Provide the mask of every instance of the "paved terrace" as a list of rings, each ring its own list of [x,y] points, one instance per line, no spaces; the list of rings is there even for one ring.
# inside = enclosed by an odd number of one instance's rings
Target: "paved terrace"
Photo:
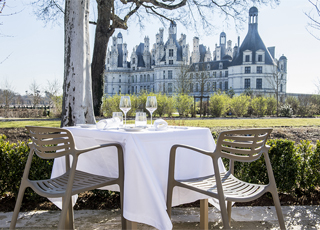
[[[264,207],[233,207],[232,212],[232,221],[231,225],[233,229],[279,229],[275,208],[272,206],[266,206]],[[77,230],[88,229],[121,229],[119,210],[80,210],[75,212],[75,226]],[[320,229],[320,206],[283,206],[282,208],[287,229],[301,230]],[[60,211],[32,211],[28,212],[20,212],[17,224],[17,229],[56,229],[57,227]],[[172,215],[173,229],[199,229],[199,208],[174,208]],[[216,208],[209,208],[209,229],[221,229],[222,225],[220,213]],[[12,212],[2,213],[0,215],[0,230],[9,228]],[[147,230],[155,228],[142,224],[138,224],[138,229]]]

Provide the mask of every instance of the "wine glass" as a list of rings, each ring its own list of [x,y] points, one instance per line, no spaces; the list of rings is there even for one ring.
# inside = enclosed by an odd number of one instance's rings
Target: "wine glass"
[[[128,96],[121,96],[120,102],[120,106],[119,106],[120,108],[123,112],[125,116],[125,126],[126,124],[126,114],[131,108],[131,104],[130,97]]]
[[[156,96],[148,96],[147,98],[146,105],[146,109],[150,112],[151,118],[151,126],[152,124],[152,114],[157,108],[157,101]]]

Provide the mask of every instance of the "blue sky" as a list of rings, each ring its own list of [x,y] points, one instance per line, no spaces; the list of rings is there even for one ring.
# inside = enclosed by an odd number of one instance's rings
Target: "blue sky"
[[[39,85],[43,93],[48,80],[58,79],[62,83],[63,77],[64,42],[63,21],[60,21],[61,26],[49,24],[46,27],[42,21],[37,20],[30,6],[24,5],[30,1],[22,0],[7,0],[7,5],[4,9],[3,14],[9,14],[13,12],[21,11],[20,13],[10,16],[0,16],[0,39],[1,43],[0,62],[10,55],[0,66],[0,87],[7,80],[14,88],[17,93],[24,94],[34,79]],[[275,46],[277,59],[283,54],[288,58],[288,77],[287,92],[294,93],[316,93],[315,85],[320,79],[320,74],[318,70],[320,49],[320,41],[316,39],[305,29],[309,21],[305,14],[313,8],[307,0],[282,0],[279,6],[272,8],[268,6],[259,7],[258,30],[266,46]],[[216,20],[217,29],[209,36],[197,34],[193,31],[186,31],[183,26],[178,24],[178,37],[182,33],[187,34],[187,41],[191,47],[193,36],[200,36],[200,43],[208,47],[213,51],[219,37],[220,32],[224,31],[227,35],[227,40],[232,40],[233,46],[237,41],[237,36],[242,42],[247,32],[247,23],[243,24],[244,29],[237,33],[233,25],[228,26],[222,21]],[[131,55],[132,48],[142,42],[145,36],[149,36],[151,45],[155,42],[155,35],[162,25],[155,20],[145,24],[145,28],[142,32],[137,26],[131,23],[128,31],[121,30],[125,42],[128,44],[129,55]],[[94,26],[90,25],[91,49],[93,46]],[[169,32],[165,27],[165,38]],[[313,31],[319,35],[320,31]],[[114,35],[121,31],[117,30]]]

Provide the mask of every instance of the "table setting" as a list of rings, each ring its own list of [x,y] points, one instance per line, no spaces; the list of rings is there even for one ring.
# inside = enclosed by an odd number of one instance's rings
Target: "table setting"
[[[209,151],[214,151],[215,147],[215,143],[208,128],[176,126],[169,126],[165,120],[161,119],[157,119],[147,125],[146,113],[142,112],[136,112],[135,125],[126,125],[126,115],[131,105],[129,98],[122,103],[120,108],[124,113],[124,122],[121,112],[114,113],[112,118],[104,119],[100,121],[95,125],[87,126],[82,124],[72,127],[64,127],[72,133],[77,148],[85,148],[89,146],[116,142],[122,144],[124,151],[124,191],[123,214],[126,219],[133,222],[145,223],[159,229],[172,229],[172,223],[166,211],[166,197],[170,149],[175,144],[185,144],[194,146]],[[117,166],[116,150],[111,148],[107,151],[103,150],[95,150],[88,154],[83,154],[79,158],[77,169],[85,172],[113,177],[118,175]],[[175,177],[183,179],[211,175],[214,171],[210,157],[206,156],[201,156],[187,149],[182,149],[178,151],[176,164],[177,168]],[[188,191],[182,188],[175,188],[173,195],[173,206],[208,198],[208,197],[192,191]],[[63,158],[55,160],[51,176],[54,177],[61,175],[65,169],[65,163]],[[152,119],[152,114],[156,109],[156,97],[146,104]],[[106,190],[119,191],[118,186],[108,186],[100,189]],[[219,167],[221,172],[226,171],[221,160]],[[51,200],[59,207],[61,201],[57,200]]]

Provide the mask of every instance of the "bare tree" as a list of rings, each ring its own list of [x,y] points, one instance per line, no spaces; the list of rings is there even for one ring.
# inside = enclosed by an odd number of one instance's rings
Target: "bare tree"
[[[189,65],[181,65],[180,68],[180,70],[177,77],[174,81],[175,93],[180,94],[189,94],[190,90],[190,84],[192,81],[191,75],[189,71],[190,67]]]
[[[62,113],[61,126],[72,126],[83,123],[95,124],[95,119],[93,110],[92,97],[91,72],[90,65],[91,63],[90,58],[89,35],[89,0],[78,1],[70,0],[65,0],[65,18],[64,22],[65,36],[65,46],[64,75],[63,92]]]
[[[62,110],[62,104],[60,103],[61,99],[61,96],[62,86],[59,81],[58,79],[54,79],[51,81],[47,80],[47,85],[45,91],[46,96],[49,98],[49,106],[50,108],[54,107],[53,110],[56,114],[60,114]]]
[[[13,87],[8,81],[9,80],[5,80],[4,84],[2,88],[1,95],[0,99],[1,101],[4,105],[6,110],[9,109],[10,104],[13,100],[15,96],[14,88]]]
[[[271,78],[267,78],[274,93],[276,100],[276,107],[277,105],[276,112],[277,117],[279,114],[279,100],[282,94],[284,85],[286,80],[285,79],[284,74],[283,72],[279,70],[278,64],[276,65],[274,65],[274,69]]]
[[[203,99],[205,95],[206,94],[210,91],[210,87],[207,85],[209,81],[210,76],[208,72],[204,70],[204,65],[200,65],[200,73],[196,73],[194,79],[194,80],[196,87],[196,92],[200,92],[199,93],[198,97],[200,98],[200,118],[203,113]]]
[[[33,107],[36,107],[40,102],[41,98],[40,89],[40,85],[34,80],[36,79],[34,79],[29,86],[30,94],[32,97],[33,103]]]
[[[314,30],[320,30],[320,1],[318,0],[308,0],[311,4],[313,7],[313,9],[309,12],[304,14],[306,14],[306,15],[310,20],[307,27],[308,32],[317,39],[320,40],[320,36],[315,34],[313,31]]]

